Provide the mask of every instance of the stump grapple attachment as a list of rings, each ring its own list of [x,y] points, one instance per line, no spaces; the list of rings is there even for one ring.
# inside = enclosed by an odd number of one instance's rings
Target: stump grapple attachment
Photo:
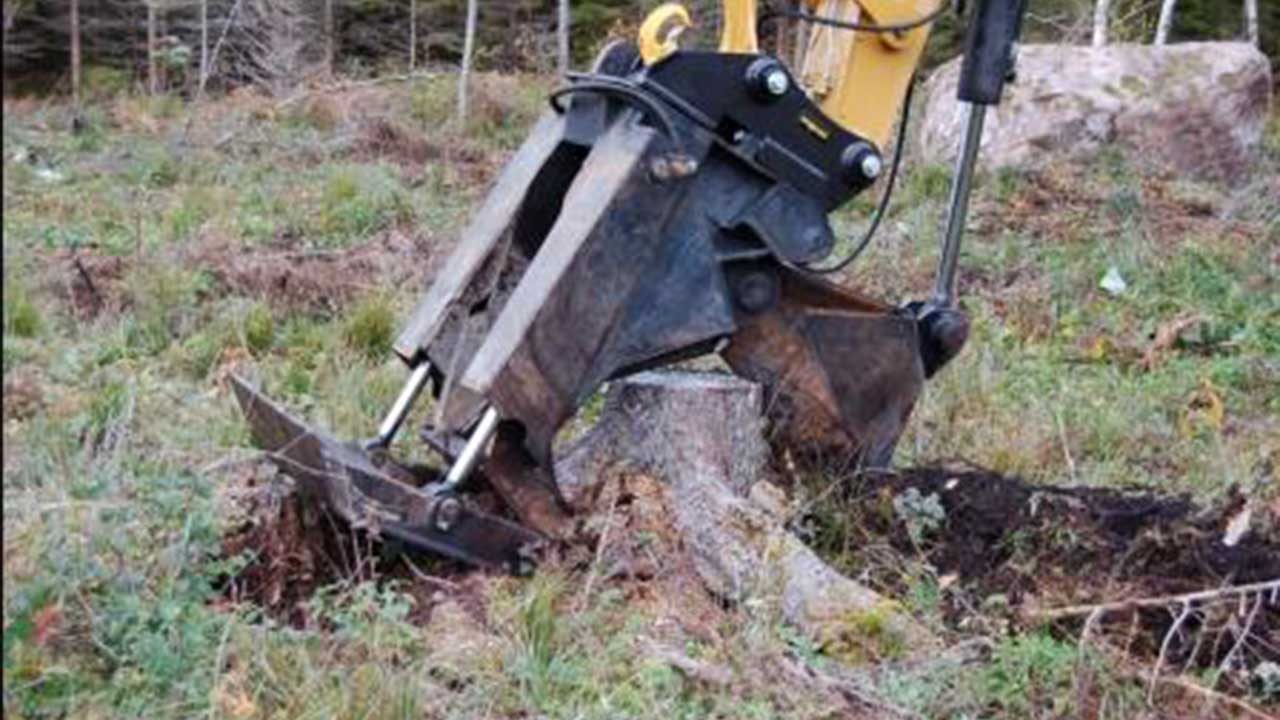
[[[415,548],[514,572],[528,570],[540,544],[565,536],[572,518],[555,482],[552,447],[557,433],[591,395],[612,378],[716,353],[733,372],[760,383],[777,437],[791,448],[886,465],[926,379],[961,351],[969,321],[954,301],[955,263],[984,107],[995,102],[1009,70],[1021,9],[1019,0],[984,0],[974,9],[960,95],[970,106],[968,140],[957,161],[948,226],[935,291],[922,302],[890,303],[849,290],[824,277],[854,257],[839,247],[827,215],[882,176],[882,150],[923,46],[935,0],[824,0],[852,12],[857,30],[800,12],[819,29],[810,47],[840,48],[842,62],[826,67],[816,60],[794,70],[755,49],[755,0],[725,0],[724,34],[718,51],[681,50],[677,35],[690,19],[680,6],[662,6],[643,24],[638,44],[617,42],[604,49],[590,73],[572,74],[501,174],[394,343],[394,351],[409,367],[409,379],[371,441],[344,444],[304,425],[241,380],[232,381],[256,440],[305,492],[349,524]],[[442,474],[401,466],[387,450],[424,388],[435,398],[421,436],[448,464]],[[470,502],[468,489],[491,489],[518,523]]]

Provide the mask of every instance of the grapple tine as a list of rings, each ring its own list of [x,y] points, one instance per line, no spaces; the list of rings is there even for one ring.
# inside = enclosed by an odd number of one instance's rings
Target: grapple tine
[[[303,497],[316,501],[350,525],[382,537],[394,538],[412,549],[437,553],[465,562],[521,573],[531,570],[533,553],[545,542],[540,534],[504,519],[470,509],[457,496],[434,484],[420,489],[401,482],[384,472],[362,446],[341,442],[311,428],[296,419],[241,378],[233,376],[230,381],[238,401],[251,426],[253,437],[282,472],[297,480]]]

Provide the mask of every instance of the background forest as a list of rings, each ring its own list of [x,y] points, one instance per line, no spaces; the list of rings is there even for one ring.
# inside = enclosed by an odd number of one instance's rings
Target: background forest
[[[72,37],[78,35],[87,91],[110,94],[133,85],[154,92],[174,91],[191,96],[205,78],[217,88],[257,84],[277,94],[288,92],[299,83],[325,76],[366,77],[413,68],[457,66],[463,54],[468,3],[461,0],[5,0],[3,61],[7,91],[64,92],[71,90]],[[567,16],[568,51],[574,64],[586,63],[606,36],[629,36],[655,1],[613,0],[564,1],[564,9],[554,0],[476,0],[475,67],[481,71],[546,71],[556,69],[564,47],[557,40],[562,9]],[[1177,1],[1168,37],[1169,41],[1227,39],[1247,35],[1246,3],[1215,0]],[[1094,3],[1089,0],[1032,0],[1026,42],[1088,42],[1094,29]],[[1156,34],[1162,3],[1158,0],[1106,0],[1109,42],[1150,42]],[[1280,3],[1264,0],[1256,6],[1260,47],[1276,62],[1280,62]],[[957,54],[961,40],[956,19],[949,14],[936,26],[926,67]],[[704,27],[714,28],[719,3],[697,0],[689,4]],[[766,26],[766,45],[785,58],[793,39],[789,33],[775,33],[776,26]]]

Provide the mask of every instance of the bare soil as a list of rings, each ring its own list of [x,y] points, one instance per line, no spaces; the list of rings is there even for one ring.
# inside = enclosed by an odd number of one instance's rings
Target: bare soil
[[[1044,624],[1044,611],[1054,608],[1173,596],[1280,579],[1280,504],[1250,503],[1237,492],[1222,507],[1202,508],[1184,498],[1103,488],[1041,486],[986,471],[920,468],[863,476],[849,480],[847,500],[861,538],[850,542],[887,543],[904,556],[923,559],[951,589],[942,594],[944,616],[952,629],[973,631],[975,618],[1026,627]],[[1166,667],[1189,669],[1231,669],[1242,692],[1250,670],[1265,662],[1280,662],[1280,601],[1274,592],[1227,597],[1194,605],[1195,611],[1174,628],[1183,604],[1175,601],[1100,615],[1091,631],[1108,637],[1130,657],[1149,667],[1163,653]],[[921,498],[937,498],[945,512],[944,522],[913,537],[892,500],[913,489]],[[1057,631],[1078,638],[1090,613],[1085,611],[1053,621]],[[887,568],[869,568],[885,586],[906,592],[901,575]],[[1229,529],[1247,527],[1243,534],[1228,540]]]

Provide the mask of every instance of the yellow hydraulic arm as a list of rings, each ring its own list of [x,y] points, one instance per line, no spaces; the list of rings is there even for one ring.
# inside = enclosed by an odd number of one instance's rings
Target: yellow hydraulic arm
[[[827,115],[847,129],[884,147],[899,113],[904,93],[922,54],[930,29],[930,22],[901,32],[872,32],[812,23],[803,66],[792,70]],[[910,23],[933,13],[944,0],[803,0],[807,12],[865,26],[890,26]],[[691,22],[686,8],[670,2],[654,10],[642,25],[640,36],[641,54],[649,64],[674,51],[674,36]],[[723,0],[723,24],[719,50],[728,53],[758,53],[757,0]]]

